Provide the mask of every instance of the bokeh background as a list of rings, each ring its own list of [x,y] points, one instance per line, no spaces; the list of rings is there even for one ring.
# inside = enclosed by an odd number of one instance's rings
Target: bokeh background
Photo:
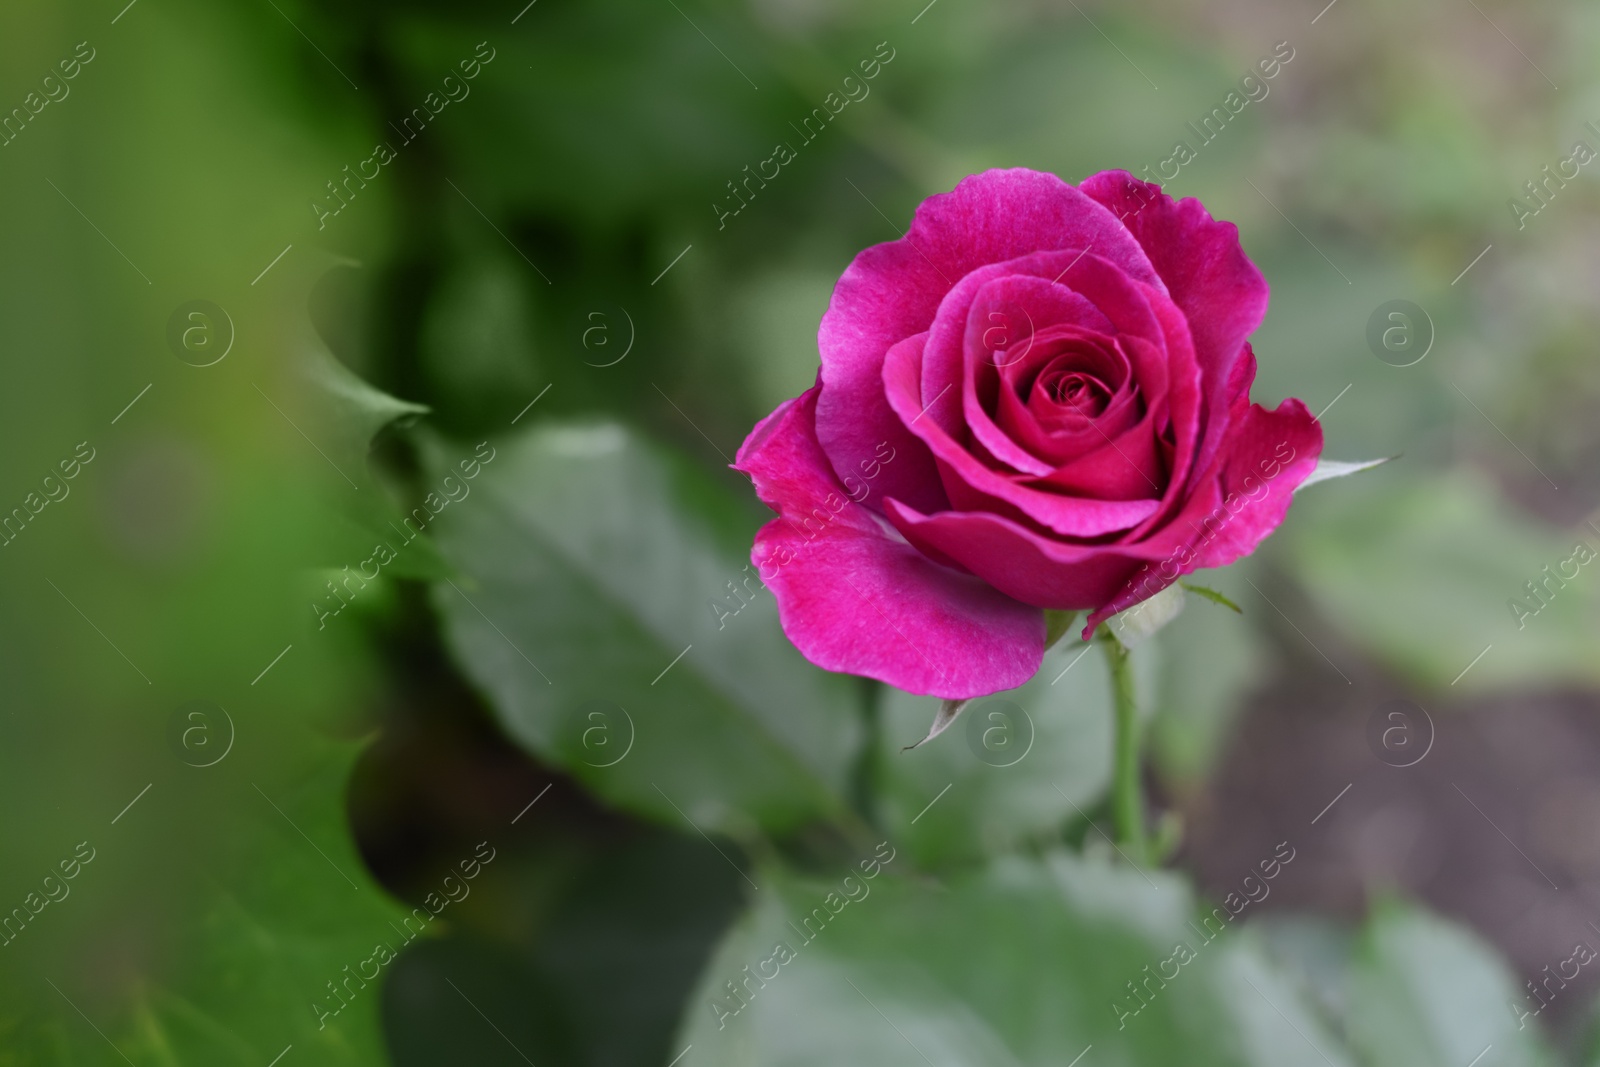
[[[0,1064],[1169,1064],[1509,1065],[1600,1062],[1594,1041],[1600,923],[1600,575],[1599,375],[1594,360],[1600,197],[1576,142],[1600,151],[1600,11],[1554,0],[889,3],[793,0],[24,2],[0,10],[0,338],[5,356],[0,402]],[[1323,415],[1329,457],[1396,461],[1307,492],[1261,552],[1206,581],[1243,613],[1199,599],[1134,655],[1151,738],[1147,783],[1174,849],[1164,871],[1132,871],[1103,838],[1111,707],[1099,653],[1056,649],[1038,678],[915,752],[936,703],[811,668],[783,640],[770,597],[742,570],[763,510],[728,461],[754,421],[815,377],[815,331],[835,278],[860,248],[901,235],[918,201],[990,166],[1172,174],[1178,141],[1195,150],[1165,187],[1232,221],[1273,288],[1255,397],[1297,396]],[[731,191],[783,141],[796,153],[752,198]],[[833,93],[857,96],[812,140],[796,128]],[[1271,56],[1278,71],[1235,115],[1227,94]],[[1190,125],[1221,106],[1230,121],[1205,144]]]

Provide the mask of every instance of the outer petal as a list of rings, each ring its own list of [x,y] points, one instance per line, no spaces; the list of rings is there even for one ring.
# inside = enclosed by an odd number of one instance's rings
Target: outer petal
[[[836,471],[853,471],[886,440],[905,461],[882,479],[869,504],[888,494],[920,508],[937,509],[945,506],[932,458],[892,412],[882,394],[881,366],[889,346],[929,328],[944,293],[975,268],[1040,251],[1089,248],[1133,277],[1160,289],[1165,289],[1146,253],[1111,212],[1052,174],[1020,169],[990,171],[963,179],[953,191],[923,201],[905,238],[868,248],[858,255],[841,277],[819,330],[823,391],[817,406],[817,436]]]
[[[1294,490],[1314,469],[1323,445],[1321,426],[1300,400],[1290,398],[1273,411],[1241,399],[1232,418],[1230,435],[1213,468],[1203,480],[1202,489],[1152,546],[1165,542],[1171,546],[1162,557],[1139,569],[1117,593],[1087,619],[1085,637],[1107,617],[1155,594],[1195,569],[1223,567],[1248,554],[1281,524],[1289,508]]]
[[[950,558],[1005,593],[1036,605],[1063,610],[1080,610],[1098,607],[1123,587],[1146,559],[1142,546],[1098,546],[1065,543],[1037,533],[1006,517],[990,512],[942,512],[926,516],[891,498],[885,501],[886,512],[897,529],[920,550]]]
[[[1082,183],[1082,191],[1107,207],[1138,240],[1164,281],[1175,304],[1185,313],[1202,373],[1204,411],[1220,415],[1228,411],[1227,385],[1248,336],[1263,321],[1270,290],[1264,278],[1242,250],[1235,224],[1214,220],[1196,198],[1175,201],[1161,191],[1159,186],[1139,180],[1125,171],[1106,171],[1092,176]],[[1197,469],[1205,470],[1218,450],[1226,433],[1225,418],[1211,418],[1197,453]]]
[[[1320,426],[1299,400],[1288,399],[1275,412],[1242,401],[1232,418],[1235,432],[1223,454],[1201,480],[1178,518],[1147,540],[1131,544],[1089,545],[1061,543],[997,514],[949,511],[926,516],[891,499],[886,501],[886,513],[905,537],[922,550],[948,558],[1010,595],[1042,607],[1065,609],[1095,608],[1083,632],[1086,639],[1103,619],[1153,595],[1194,569],[1223,566],[1247,554],[1282,522],[1295,489],[1313,470],[1322,445]]]
[[[961,700],[1023,685],[1037,671],[1044,651],[1045,623],[1041,612],[1000,593],[979,580],[934,563],[904,541],[877,513],[848,499],[815,437],[815,417],[820,385],[781,406],[757,425],[741,448],[734,466],[752,476],[759,496],[780,515],[758,532],[751,561],[776,598],[784,633],[809,660],[825,669],[865,675],[914,693]],[[882,467],[885,477],[902,457],[898,455]]]

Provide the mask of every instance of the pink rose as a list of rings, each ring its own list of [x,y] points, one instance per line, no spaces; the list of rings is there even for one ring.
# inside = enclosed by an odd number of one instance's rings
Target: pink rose
[[[1091,610],[1084,638],[1106,617],[1153,595],[1196,568],[1223,566],[1248,553],[1283,520],[1294,488],[1312,472],[1323,445],[1320,426],[1298,399],[1270,411],[1248,400],[1256,362],[1246,339],[1265,315],[1269,287],[1239,246],[1236,226],[1213,220],[1195,199],[1176,201],[1123,171],[1100,172],[1076,188],[1049,174],[1019,169],[983,172],[920,204],[907,237],[862,251],[842,275],[821,325],[818,384],[761,420],[744,443],[734,466],[752,476],[759,496],[778,513],[757,535],[751,561],[776,597],[784,631],[809,660],[827,669],[866,675],[914,693],[964,699],[1019,686],[1037,671],[1045,647],[1044,609]]]

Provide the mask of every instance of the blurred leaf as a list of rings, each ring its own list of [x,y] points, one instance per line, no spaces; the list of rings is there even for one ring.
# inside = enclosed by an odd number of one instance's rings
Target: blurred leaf
[[[702,838],[649,827],[587,861],[582,870],[563,875],[561,897],[538,920],[531,944],[503,945],[466,931],[413,946],[402,957],[385,992],[385,1013],[396,1066],[466,1062],[475,1065],[522,1063],[519,1052],[534,1062],[606,1067],[667,1063],[679,1049],[669,1047],[689,990],[721,936],[742,907],[743,880],[722,855]],[[524,922],[540,891],[514,893],[541,879],[554,856],[545,848],[520,851],[509,842],[496,862],[527,868],[497,910]],[[506,1034],[499,1037],[474,1010],[479,1009]]]
[[[340,468],[364,472],[372,438],[383,427],[401,417],[426,412],[427,407],[398,399],[373,387],[350,371],[319,343],[305,352],[304,374],[316,391],[313,396],[320,394],[327,406],[321,422],[332,433],[328,451]]]
[[[692,200],[696,225],[715,228],[710,204],[743,166],[770,154],[797,102],[761,63],[746,19],[706,10],[690,19],[668,5],[636,7],[626,14],[579,6],[552,5],[531,10],[513,32],[492,36],[492,59],[467,86],[471,95],[449,107],[429,134],[468,179],[457,179],[491,217],[506,200],[530,205],[549,215],[599,228],[635,213],[663,210],[666,202]],[[428,13],[395,21],[389,29],[389,52],[405,71],[408,96],[419,101],[474,50],[483,30]],[[758,93],[737,69],[722,62],[702,32],[747,60],[741,66],[766,87]],[[531,129],[543,153],[567,161],[563,167],[529,167],[526,155]],[[572,94],[584,107],[555,109],[545,106],[552,93]]]
[[[309,441],[345,478],[363,486],[370,481],[366,460],[375,434],[393,421],[427,412],[428,407],[394,397],[372,386],[345,366],[329,349],[308,314],[297,315],[292,324],[293,352],[284,362],[299,387],[291,402],[309,421]],[[357,264],[314,249],[280,268],[290,277],[283,284],[304,290],[299,303],[308,304],[311,288],[332,269],[353,267]]]
[[[430,389],[450,426],[470,417],[479,425],[498,414],[508,422],[543,385],[536,377],[532,302],[523,273],[499,253],[477,253],[447,274],[429,304],[420,341],[419,357]]]
[[[1249,689],[1259,681],[1270,659],[1257,630],[1248,620],[1234,620],[1213,614],[1209,617],[1192,614],[1164,630],[1159,641],[1161,656],[1159,680],[1152,698],[1155,713],[1150,732],[1153,755],[1167,777],[1189,783],[1201,780],[1213,766],[1240,712]],[[1217,580],[1236,581],[1235,575],[1218,575]],[[1222,593],[1217,593],[1231,608],[1232,600]]]
[[[282,363],[286,388],[254,386],[304,443],[338,473],[331,496],[312,498],[306,502],[322,509],[327,536],[322,540],[323,563],[336,569],[348,565],[352,571],[371,557],[377,544],[388,543],[397,554],[392,563],[380,565],[385,578],[437,579],[448,571],[431,540],[424,536],[407,542],[399,528],[403,521],[402,507],[371,471],[368,461],[374,437],[391,424],[404,425],[430,408],[400,399],[369,384],[335,356],[308,314],[298,314],[283,325],[290,349]],[[311,290],[330,281],[330,272],[359,266],[350,261],[313,249],[283,264],[277,282],[292,294],[297,306],[308,306]]]
[[[293,779],[275,767],[260,791],[240,778],[162,781],[168,796],[143,798],[144,818],[166,816],[162,831],[206,841],[205,862],[168,870],[165,885],[183,904],[162,926],[160,966],[139,985],[126,1007],[127,1021],[111,1016],[100,1002],[104,992],[56,959],[8,976],[0,1021],[0,1064],[33,1067],[53,1064],[117,1062],[106,1042],[134,1063],[203,1063],[229,1067],[257,1067],[289,1045],[322,1063],[375,1066],[384,1062],[378,1030],[379,983],[352,976],[383,942],[396,951],[406,942],[392,925],[406,914],[371,879],[354,848],[338,800],[357,747],[302,737]],[[87,923],[101,941],[91,952],[97,980],[129,964],[119,954],[141,951],[145,940],[84,909],[100,910],[129,861],[126,836],[112,844],[103,830],[88,836],[97,847],[57,907],[74,915],[38,917]],[[243,832],[218,838],[200,821],[181,814],[189,806],[251,813]],[[41,936],[25,928],[22,939]]]
[[[497,457],[485,465],[472,500],[443,512],[436,527],[440,546],[464,578],[434,588],[450,645],[467,673],[483,689],[509,734],[536,754],[567,769],[607,801],[680,827],[686,819],[702,830],[788,829],[811,819],[841,817],[849,768],[860,741],[857,691],[848,680],[810,667],[781,633],[771,599],[745,564],[741,516],[726,492],[614,423],[539,428],[500,445]]]
[[[940,886],[908,877],[898,856],[871,880],[854,868],[826,881],[811,881],[765,869],[753,910],[730,935],[702,975],[677,1045],[692,1045],[699,1064],[787,1065],[975,1063],[1063,1067],[1087,1053],[1095,1063],[1344,1067],[1350,1062],[1267,960],[1251,935],[1213,919],[1217,932],[1205,933],[1185,884],[1172,874],[1109,866],[1056,853],[1041,860],[1008,859]],[[1188,963],[1177,963],[1179,944],[1186,946]],[[1148,991],[1143,1002],[1130,989],[1135,984]],[[1167,981],[1157,974],[1168,960]]]
[[[1371,1067],[1455,1067],[1472,1062],[1493,1045],[1494,1053],[1483,1063],[1538,1067],[1556,1062],[1535,1024],[1519,1029],[1515,1006],[1526,1001],[1504,963],[1472,933],[1412,906],[1392,902],[1379,908],[1365,930],[1352,967],[1348,1027],[1351,1042]]]
[[[393,972],[382,993],[389,1062],[396,1067],[422,1067],[445,1063],[471,1064],[475,1067],[585,1063],[583,1050],[565,1018],[560,979],[541,973],[511,947],[459,933],[441,940],[419,942],[392,965]]]
[[[407,940],[394,924],[406,914],[371,878],[354,846],[341,799],[359,744],[325,737],[330,709],[355,700],[352,684],[364,660],[336,635],[310,641],[298,635],[285,609],[311,556],[339,549],[311,517],[349,516],[370,506],[341,483],[330,501],[315,481],[289,503],[270,498],[269,527],[292,543],[261,558],[250,539],[250,527],[262,517],[246,508],[230,516],[234,565],[267,587],[247,588],[251,627],[217,627],[214,612],[198,610],[190,573],[137,598],[138,622],[207,667],[205,675],[168,662],[165,673],[134,644],[152,677],[114,646],[132,670],[113,674],[118,683],[144,676],[132,695],[103,700],[135,729],[110,720],[96,724],[121,743],[89,776],[71,745],[53,748],[96,793],[110,779],[124,808],[103,811],[97,794],[93,821],[52,819],[53,861],[80,835],[94,851],[53,909],[23,931],[0,985],[0,1065],[112,1062],[108,1044],[127,1062],[258,1066],[290,1047],[322,1064],[381,1065],[378,988],[384,964]],[[277,329],[255,343],[306,387],[304,393],[251,407],[274,428],[256,441],[287,440],[290,430],[279,421],[293,410],[330,461],[365,479],[365,453],[372,434],[399,415],[418,410],[367,385],[328,355],[306,312],[307,293],[324,265],[309,256],[265,308]],[[243,482],[265,481],[284,460],[233,445]],[[202,615],[208,628],[240,631],[194,651],[173,616]],[[111,586],[138,586],[142,575],[93,556],[83,570]],[[241,643],[257,682],[276,669],[268,686],[257,690],[238,661]],[[67,680],[105,686],[103,673],[90,668]],[[213,693],[227,704],[192,700],[196,691]],[[47,862],[27,879],[35,885],[52,869]],[[225,679],[209,671],[213,657],[223,662]],[[125,436],[104,448],[134,448]],[[194,705],[200,719],[174,717]],[[299,643],[294,660],[278,664]]]
[[[901,748],[924,734],[940,703],[936,698],[913,696],[886,686],[883,692],[883,735],[881,741],[880,813],[887,828],[920,865],[967,863],[986,855],[1011,850],[1034,838],[1055,839],[1063,825],[1079,820],[1083,811],[1094,806],[1111,781],[1111,695],[1102,658],[1088,643],[1068,638],[1046,653],[1039,673],[1023,687],[972,701],[955,729],[909,752]],[[1148,647],[1134,654],[1136,672],[1149,665]]]
[[[1567,581],[1553,576],[1581,543],[1592,553],[1600,549],[1600,534],[1586,527],[1567,533],[1509,505],[1491,484],[1468,470],[1419,480],[1363,482],[1359,491],[1314,495],[1298,503],[1290,545],[1298,570],[1320,608],[1340,625],[1348,639],[1419,682],[1438,687],[1484,688],[1536,681],[1543,685],[1600,681],[1600,660],[1593,655],[1595,625],[1600,615],[1600,580],[1591,565],[1572,560]],[[1528,583],[1546,583],[1543,603],[1528,592]],[[1530,617],[1513,610],[1514,601],[1537,613]]]

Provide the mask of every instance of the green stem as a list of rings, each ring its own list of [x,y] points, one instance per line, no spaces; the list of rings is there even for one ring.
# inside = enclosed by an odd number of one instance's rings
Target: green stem
[[[1134,863],[1142,865],[1148,861],[1148,853],[1141,777],[1140,730],[1128,649],[1108,631],[1101,632],[1111,678],[1115,706],[1114,773],[1112,802],[1114,827],[1122,849]]]

